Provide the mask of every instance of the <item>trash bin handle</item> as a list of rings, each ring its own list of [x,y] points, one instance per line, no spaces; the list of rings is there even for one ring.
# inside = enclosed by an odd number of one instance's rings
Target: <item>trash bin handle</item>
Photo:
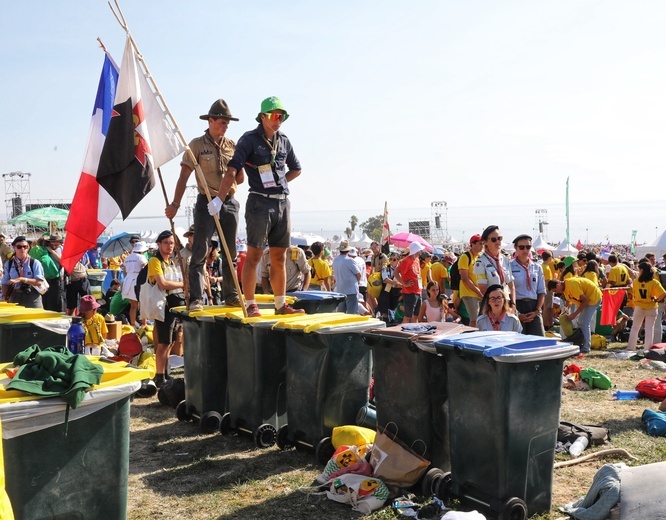
[[[412,443],[411,447],[412,451],[416,452],[415,445],[420,442],[423,446],[423,451],[424,452],[419,455],[424,458],[427,451],[427,444],[421,439],[417,439]]]
[[[466,357],[463,348],[459,346],[454,346],[453,348],[454,352],[459,358],[464,360]]]
[[[420,336],[416,336],[409,339],[407,343],[407,346],[410,351],[416,354],[419,350],[415,340]]]

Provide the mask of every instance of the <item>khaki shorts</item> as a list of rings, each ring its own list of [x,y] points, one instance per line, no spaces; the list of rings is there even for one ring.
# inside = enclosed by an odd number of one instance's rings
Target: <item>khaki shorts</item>
[[[479,315],[479,311],[480,305],[481,300],[478,298],[470,296],[460,298],[464,303],[469,316],[470,321],[476,321]]]

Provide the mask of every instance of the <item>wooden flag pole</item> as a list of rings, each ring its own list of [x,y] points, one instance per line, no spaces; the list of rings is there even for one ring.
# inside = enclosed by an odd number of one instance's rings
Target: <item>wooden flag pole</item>
[[[114,0],[117,12],[109,0],[108,4],[118,22],[125,31],[136,53],[138,59],[144,70],[144,74],[154,90],[155,96],[161,104],[183,146],[193,162],[199,183],[204,189],[207,201],[210,202],[212,198],[202,170],[196,158],[191,150],[177,124],[149,70],[145,61],[129,31],[126,21],[118,3],[118,0]],[[243,311],[244,317],[248,318],[248,315],[243,294],[240,288],[236,271],[221,226],[218,215],[213,215],[214,220],[218,233],[232,277],[241,305]]]
[[[185,293],[186,305],[189,305],[189,281],[186,275],[184,260],[180,253],[185,246],[181,243],[180,238],[176,233],[173,220],[169,218],[170,228],[175,240],[177,248],[177,254],[178,260],[183,276],[183,288]],[[163,179],[160,168],[157,168],[158,176],[166,204],[169,204],[164,182]],[[188,267],[188,273],[189,271],[189,265]]]

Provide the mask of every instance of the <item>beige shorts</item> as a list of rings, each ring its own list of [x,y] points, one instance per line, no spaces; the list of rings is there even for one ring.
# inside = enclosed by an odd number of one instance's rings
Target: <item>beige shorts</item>
[[[470,296],[461,298],[465,305],[465,307],[469,316],[470,321],[475,322],[479,315],[480,301],[482,301],[478,298]]]

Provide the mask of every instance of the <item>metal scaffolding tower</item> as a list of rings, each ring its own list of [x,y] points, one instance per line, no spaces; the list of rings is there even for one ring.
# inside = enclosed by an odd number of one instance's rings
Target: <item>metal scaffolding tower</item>
[[[5,199],[7,220],[23,213],[25,204],[30,204],[30,181],[31,173],[18,171],[7,173],[2,175],[4,179],[5,189]]]
[[[448,239],[448,221],[447,212],[448,210],[446,201],[433,201],[431,204],[431,214],[430,225],[431,231],[430,236],[432,245],[442,246]]]
[[[548,223],[547,210],[545,209],[535,209],[535,223],[534,234],[536,239],[536,235],[542,235],[544,240],[548,241],[547,230]]]

